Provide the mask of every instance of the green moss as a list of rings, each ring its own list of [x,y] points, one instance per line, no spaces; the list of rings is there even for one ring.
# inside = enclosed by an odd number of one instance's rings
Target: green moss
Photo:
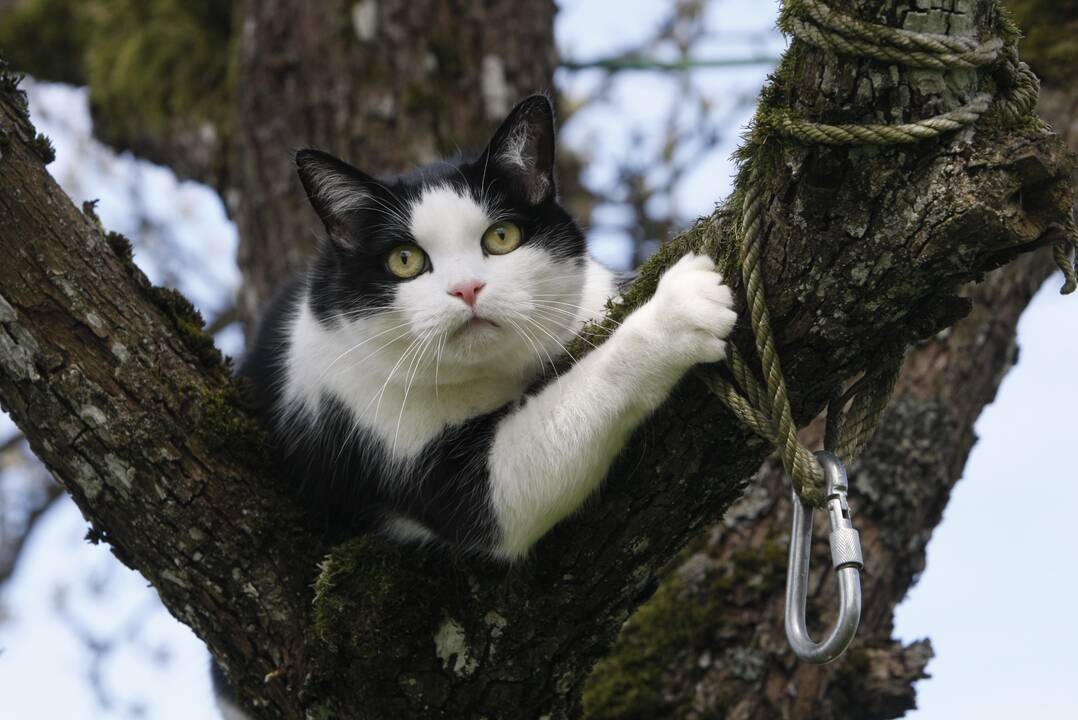
[[[172,288],[158,287],[151,287],[149,291],[151,299],[166,315],[186,347],[197,357],[201,365],[208,369],[225,369],[224,359],[215,345],[213,338],[204,331],[204,321],[198,310],[178,291]]]
[[[134,266],[133,246],[130,240],[120,233],[109,231],[106,235],[106,239],[113,252],[123,261],[126,266],[130,267]]]
[[[679,576],[674,575],[665,582],[656,593],[625,625],[612,653],[597,664],[586,683],[583,695],[583,717],[587,720],[650,720],[664,715],[669,706],[662,693],[662,675],[670,660],[692,649],[706,633],[708,618],[714,609],[710,602],[691,593]]]
[[[585,686],[583,699],[585,720],[648,720],[669,715],[669,711],[680,702],[663,696],[664,674],[668,672],[700,673],[695,663],[700,653],[714,648],[716,635],[746,637],[736,629],[746,623],[755,624],[754,615],[746,619],[738,609],[746,604],[752,605],[780,590],[785,582],[786,550],[773,541],[760,547],[741,550],[709,576],[690,585],[676,573],[666,579],[655,594],[625,625],[611,653],[597,664]],[[769,658],[753,648],[728,644],[724,659],[732,675],[748,682],[756,682],[763,674]],[[684,681],[678,681],[677,687],[688,687]]]
[[[0,17],[0,47],[16,67],[38,78],[89,85],[96,135],[119,147],[137,146],[150,134],[207,123],[226,135],[231,106],[232,2],[217,0],[24,0]]]
[[[0,16],[0,49],[15,67],[39,79],[85,85],[86,80],[83,60],[89,36],[89,25],[86,11],[93,4],[84,0],[22,0]]]
[[[33,150],[46,165],[52,163],[56,158],[55,148],[50,138],[42,133],[37,133],[31,144]]]
[[[103,124],[107,137],[122,140],[138,136],[141,132],[168,129],[177,117],[206,122],[219,126],[226,124],[229,110],[229,66],[232,29],[231,3],[214,0],[101,0],[94,4],[92,31],[86,57],[86,75],[91,88],[91,102],[95,118]]]
[[[371,537],[365,536],[352,539],[333,548],[319,566],[319,574],[314,584],[313,625],[317,638],[332,651],[341,651],[362,665],[379,666],[399,660],[398,654],[407,650],[396,638],[415,634],[417,628],[430,625],[433,638],[432,610],[428,605],[429,599],[437,596],[437,588],[428,587],[430,575],[409,572],[402,550]]]
[[[266,434],[263,426],[246,412],[243,393],[240,387],[230,381],[217,390],[202,392],[196,433],[211,447],[217,449],[228,449],[235,454],[247,457],[256,465],[260,465],[266,443]]]

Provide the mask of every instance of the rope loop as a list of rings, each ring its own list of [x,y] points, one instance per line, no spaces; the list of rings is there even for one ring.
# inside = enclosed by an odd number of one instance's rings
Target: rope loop
[[[912,68],[965,69],[992,67],[999,93],[995,99],[987,93],[978,94],[960,108],[921,120],[902,124],[822,124],[801,119],[784,110],[758,116],[757,132],[772,131],[808,144],[835,146],[907,144],[932,139],[974,124],[991,109],[1006,123],[1017,123],[1031,114],[1039,92],[1039,82],[1027,65],[1018,59],[1017,50],[996,38],[983,42],[967,37],[917,32],[870,23],[834,10],[819,0],[786,0],[782,26],[802,41],[832,52],[883,61]],[[733,344],[729,344],[728,361],[736,385],[714,371],[700,371],[702,380],[744,424],[776,447],[796,492],[805,503],[819,507],[824,504],[824,471],[811,452],[799,441],[766,300],[762,258],[767,229],[765,216],[766,194],[758,159],[753,159],[747,172],[737,225],[742,279],[763,380],[762,385]],[[829,406],[825,446],[850,463],[869,441],[893,391],[905,353],[897,352],[842,393],[835,393]],[[1067,278],[1063,292],[1072,292],[1078,285],[1078,231],[1072,226],[1055,247],[1055,259]]]

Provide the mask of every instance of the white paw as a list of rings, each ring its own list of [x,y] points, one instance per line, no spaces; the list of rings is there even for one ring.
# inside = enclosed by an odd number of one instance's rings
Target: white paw
[[[725,358],[725,339],[731,332],[737,317],[733,309],[733,297],[730,288],[723,284],[721,275],[715,271],[715,264],[709,257],[690,253],[671,266],[661,278],[653,298],[637,312],[641,315],[641,328],[657,346],[655,351],[664,353],[673,361],[689,366],[700,363],[715,362]]]

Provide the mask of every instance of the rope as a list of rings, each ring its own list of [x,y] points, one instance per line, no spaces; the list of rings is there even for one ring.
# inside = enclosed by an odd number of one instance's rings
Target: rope
[[[1016,50],[997,39],[981,43],[972,38],[910,31],[869,23],[834,10],[818,0],[788,0],[783,14],[784,26],[799,39],[830,51],[918,68],[957,69],[993,66],[1000,91],[998,98],[982,93],[960,108],[922,120],[894,125],[866,124],[822,124],[797,118],[787,111],[774,111],[760,116],[756,132],[770,130],[806,143],[836,146],[905,144],[933,139],[976,123],[991,107],[1004,122],[1016,122],[1028,116],[1036,102],[1040,84],[1026,64],[1019,61]],[[745,185],[738,226],[740,268],[758,357],[763,371],[763,387],[732,343],[727,356],[736,386],[715,371],[700,371],[704,382],[744,424],[777,447],[785,469],[800,498],[816,507],[823,504],[824,473],[811,452],[799,441],[774,336],[764,288],[762,258],[767,228],[764,215],[765,193],[759,162],[753,162]],[[825,446],[850,463],[868,443],[889,400],[902,365],[903,353],[896,353],[844,392],[835,394],[829,405]],[[1078,287],[1078,231],[1073,227],[1055,246],[1055,259],[1067,278],[1063,293]]]

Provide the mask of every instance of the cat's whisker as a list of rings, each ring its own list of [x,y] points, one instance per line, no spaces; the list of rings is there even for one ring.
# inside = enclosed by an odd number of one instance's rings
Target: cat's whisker
[[[391,332],[393,332],[409,325],[411,323],[405,322],[376,334],[353,346],[336,357],[317,377],[315,382],[320,381],[341,359],[370,342]]]
[[[548,315],[544,315],[541,311],[533,311],[533,313],[541,319],[545,319],[557,323],[563,322],[562,320],[556,317]],[[596,350],[599,347],[593,343],[588,339],[578,332],[573,336],[586,343]]]
[[[434,382],[435,398],[438,399],[439,388],[440,384],[439,379],[439,369],[441,357],[449,334],[443,331],[436,354],[435,361],[435,371]]]
[[[560,377],[555,363],[553,359],[543,346],[534,339],[518,324],[510,318],[505,318],[516,331],[532,348],[535,353],[540,366],[543,370],[545,378],[547,363],[551,368],[554,372],[556,377]],[[540,353],[540,347],[547,358],[547,362],[545,364]]]
[[[541,311],[561,317],[562,317],[571,324],[575,323],[581,330],[591,324],[595,330],[600,330],[609,334],[614,332],[617,329],[611,329],[590,320],[581,318],[578,314],[564,308],[556,306],[548,305],[533,301],[533,308],[537,311]]]
[[[572,360],[575,364],[577,360],[568,350],[565,344],[562,342],[539,323],[527,316],[522,316],[525,321],[530,323],[553,340]]]
[[[545,299],[543,295],[533,295],[533,302],[539,304],[561,306],[567,308],[573,308],[581,311],[587,314],[586,320],[590,322],[601,323],[607,321],[619,326],[622,324],[605,316],[605,309],[598,309],[588,308],[577,304],[560,301]]]
[[[397,370],[400,366],[411,354],[414,348],[417,348],[423,337],[416,337],[393,366],[386,379],[379,391],[376,397],[371,399],[360,414],[365,414],[367,410],[374,401],[377,400],[374,411],[375,419],[379,414],[383,397]]]
[[[398,437],[406,405],[410,391],[424,356],[429,346],[430,340],[435,334],[435,330],[430,330],[424,336],[424,340],[415,355],[415,367],[411,370],[411,374],[406,384],[404,393],[391,447],[391,453],[395,454]]]

